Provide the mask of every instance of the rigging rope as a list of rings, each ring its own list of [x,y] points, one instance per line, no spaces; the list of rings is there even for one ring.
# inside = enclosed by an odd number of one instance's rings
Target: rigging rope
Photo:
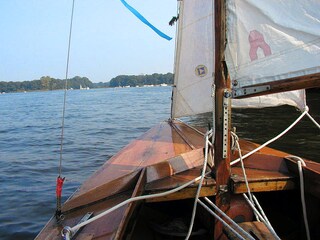
[[[130,198],[122,202],[107,210],[88,220],[78,224],[71,228],[72,227],[65,227],[62,231],[62,236],[66,237],[67,236],[72,236],[73,232],[90,223],[108,214],[125,205],[136,201],[149,199],[152,198],[162,197],[176,192],[181,190],[194,183],[200,180],[201,176],[198,177],[178,187],[168,191],[160,193],[148,195],[141,196]],[[209,172],[205,174],[209,174],[211,172]]]
[[[191,235],[194,223],[194,221],[196,213],[197,205],[200,194],[201,189],[204,177],[205,177],[205,173],[208,161],[209,143],[209,138],[212,137],[212,130],[205,135],[205,140],[206,144],[205,147],[205,157],[204,161],[201,175],[201,179],[200,179],[196,194],[191,218],[189,227],[187,235],[185,239],[188,240]]]
[[[245,238],[244,238],[237,232],[226,222],[213,211],[205,204],[199,199],[198,200],[199,204],[212,215],[218,220],[226,227],[231,231],[237,236],[237,239],[245,240]],[[255,239],[251,237],[247,239],[253,240]]]
[[[248,196],[249,194],[250,201],[254,204],[253,198],[251,193],[247,177],[244,164],[241,150],[239,142],[239,138],[235,133],[231,131],[232,143],[233,146],[234,144],[234,149],[237,149],[239,154],[239,157],[243,174],[247,190]],[[256,213],[255,214],[256,218],[259,222],[260,220],[260,219]]]
[[[261,206],[258,201],[252,193],[251,193],[247,177],[242,155],[240,145],[238,140],[239,140],[238,136],[233,132],[231,132],[231,135],[233,139],[236,149],[238,149],[241,166],[243,173],[246,186],[248,195],[249,195],[249,199],[244,192],[244,194],[243,195],[253,210],[257,220],[259,221],[261,220],[266,226],[270,231],[272,234],[276,239],[280,239],[274,230],[271,224],[265,214]],[[255,206],[256,204],[259,210],[260,211],[258,211]]]
[[[296,125],[307,113],[308,113],[309,109],[307,105],[305,108],[305,110],[290,126],[278,135],[265,143],[261,145],[257,148],[248,153],[241,157],[244,159],[250,156],[256,152],[260,150],[266,146],[282,137],[284,135]],[[230,163],[231,166],[239,162],[240,160],[240,158],[238,158]]]
[[[320,125],[308,112],[307,115],[312,122],[320,129]]]
[[[204,198],[208,204],[212,206],[217,212],[227,219],[230,223],[230,225],[227,224],[227,226],[231,231],[235,229],[232,229],[232,227],[233,227],[241,233],[250,240],[255,239],[242,228],[233,220],[226,214],[220,209],[219,209],[217,205],[216,205],[210,200],[206,197],[204,197]],[[215,213],[215,215],[214,216],[219,220],[220,217]],[[211,211],[210,213],[212,214]]]
[[[66,68],[65,77],[64,98],[63,103],[62,120],[61,127],[60,148],[60,156],[58,173],[56,190],[57,206],[56,212],[56,216],[58,220],[61,218],[61,195],[62,191],[63,183],[65,179],[61,177],[62,173],[62,160],[63,150],[64,130],[65,121],[66,103],[67,94],[68,80],[69,65],[70,57],[71,42],[72,30],[73,20],[74,10],[75,0],[73,0],[72,5],[71,16],[69,34],[68,46],[67,55]]]
[[[305,197],[304,192],[304,180],[303,175],[302,164],[305,168],[306,164],[305,161],[301,158],[297,156],[287,156],[296,160],[297,160],[298,170],[299,170],[300,186],[301,201],[303,213],[305,227],[306,231],[307,239],[310,240],[310,233],[308,221],[307,215]]]
[[[258,211],[254,205],[246,195],[244,192],[243,195],[245,199],[251,207],[253,210],[259,217],[265,225],[276,239],[280,240],[280,239],[276,233],[271,225],[269,225],[267,221],[263,218],[262,214]]]
[[[241,154],[240,146],[238,142],[238,137],[232,132],[233,139],[239,151],[239,158],[230,163],[233,165],[240,161],[244,172],[244,176],[247,187],[249,191],[248,192],[249,196],[251,196],[248,186],[244,168],[243,163],[243,159],[249,156],[258,151],[264,147],[280,138],[296,125],[305,115],[320,129],[320,124],[308,113],[309,109],[307,105],[305,110],[290,126],[277,136],[250,152],[243,156]],[[307,166],[302,158],[295,156],[288,156],[297,160],[298,170],[299,170],[300,186],[301,199],[304,221],[307,238],[309,240],[310,238],[310,232],[308,222],[304,192],[304,183],[302,165]],[[280,239],[276,234],[268,219],[262,209],[256,197],[252,194],[254,201],[250,199],[244,194],[243,194],[245,198],[254,211],[256,215],[258,215],[266,225],[274,236],[278,239]],[[260,215],[259,211],[255,208],[254,203],[257,205],[262,215]]]
[[[247,189],[250,199],[244,194],[243,194],[245,198],[249,204],[252,208],[258,220],[261,219],[276,239],[280,239],[276,232],[274,230],[266,215],[263,210],[256,197],[252,194],[251,194],[243,163],[243,159],[249,156],[258,151],[264,147],[280,138],[296,125],[306,114],[320,130],[320,126],[308,112],[309,110],[308,106],[306,106],[305,111],[286,129],[278,135],[252,151],[243,156],[242,157],[240,146],[237,135],[232,132],[231,131],[233,143],[238,150],[240,157],[231,163],[232,166],[240,161],[243,171]],[[305,226],[306,226],[307,238],[310,239],[310,236],[308,224],[306,212],[305,200],[304,198],[303,175],[301,166],[301,162],[305,164],[301,158],[299,158],[298,165],[300,178],[301,196]],[[206,209],[212,214],[210,209],[203,203],[198,199],[198,193],[197,193],[196,200],[198,202]],[[225,226],[228,224],[218,217],[217,219],[222,222]],[[197,192],[200,191],[202,185],[199,185]],[[207,145],[213,146],[206,141],[207,142],[206,147],[206,153],[207,151]],[[189,227],[192,229],[193,219]],[[186,239],[188,239],[190,235],[190,231],[189,229],[189,233]],[[193,214],[194,216],[195,208],[197,207],[194,207]],[[259,210],[255,207],[255,203],[256,204]],[[182,122],[181,120],[177,119],[178,120]]]

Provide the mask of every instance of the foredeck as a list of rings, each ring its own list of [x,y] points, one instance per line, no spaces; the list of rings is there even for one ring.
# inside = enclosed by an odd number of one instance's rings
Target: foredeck
[[[163,122],[150,130],[145,134],[131,143],[109,160],[79,188],[77,192],[64,204],[63,209],[65,220],[60,224],[53,218],[36,239],[60,239],[60,232],[63,226],[73,226],[89,211],[96,215],[131,197],[161,192],[176,188],[200,175],[203,162],[204,137],[201,133],[180,122]],[[267,148],[245,160],[246,171],[251,191],[275,191],[295,188],[294,177],[289,174],[283,159],[287,154]],[[127,204],[96,222],[90,224],[82,229],[80,234],[86,239],[112,239],[121,237],[137,204]],[[198,184],[196,183],[178,192],[159,198],[147,199],[148,202],[170,201],[194,198]],[[246,191],[242,170],[238,165],[231,168],[231,190],[235,193],[242,193]],[[200,196],[214,196],[217,192],[214,178],[209,177],[204,180]],[[240,142],[244,154],[258,145],[245,141]],[[237,158],[236,154],[232,158]]]

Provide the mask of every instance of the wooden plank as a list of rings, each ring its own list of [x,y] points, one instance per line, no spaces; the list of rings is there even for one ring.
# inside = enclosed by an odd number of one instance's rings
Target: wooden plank
[[[139,176],[139,171],[135,171],[124,176],[96,187],[89,190],[82,194],[78,194],[74,196],[69,200],[65,202],[65,203],[62,207],[62,212],[67,212],[79,207],[91,204],[121,192],[127,191],[134,188],[136,182]]]
[[[140,203],[138,202],[133,202],[129,204],[128,205],[126,210],[124,213],[121,221],[118,228],[114,239],[123,239],[126,229],[127,226],[129,222],[130,221],[134,211]],[[131,197],[132,198],[142,195],[144,191],[144,187],[146,182],[146,169],[144,168],[141,172],[135,188]]]
[[[265,225],[264,223],[254,221],[256,222],[244,222],[239,224],[239,226],[245,230],[248,233],[255,239],[268,240],[274,240],[276,239]],[[238,239],[231,231],[226,228],[225,229],[226,233],[227,231],[228,239],[230,239],[234,240]]]
[[[124,206],[93,222],[84,227],[81,231],[82,234],[92,234],[94,235],[94,239],[114,239],[115,236],[120,223],[121,223],[123,216],[125,212],[128,207],[128,205],[124,205]],[[104,203],[108,206],[103,209],[96,209],[94,212],[95,216],[110,208],[124,201],[129,198],[132,194],[132,192],[126,192],[128,193],[116,195],[111,201],[109,200]],[[93,209],[97,208],[97,206],[94,208]]]
[[[285,173],[288,173],[288,169],[283,157],[275,156],[270,154],[260,153],[256,153],[244,159],[244,164],[246,168],[251,169],[255,169],[271,171],[277,171]],[[238,167],[241,165],[240,162],[236,164],[235,163],[234,167]]]
[[[197,188],[195,187],[189,187],[177,192],[170,195],[165,196],[157,198],[152,198],[147,200],[147,202],[158,202],[173,201],[177,200],[190,199],[195,198],[197,190]],[[216,191],[215,185],[211,185],[213,186],[203,186],[200,192],[200,197],[206,197],[215,195]]]
[[[84,215],[88,212],[92,212],[97,215],[114,206],[128,199],[132,195],[132,191],[128,191],[109,198],[107,201],[99,202],[93,205],[83,208],[79,208],[65,215],[65,218],[60,225],[53,217],[46,226],[39,234],[36,239],[46,240],[61,239],[61,231],[64,226],[68,226],[72,227],[76,225]],[[92,237],[92,239],[103,239],[108,240],[114,239],[116,232],[121,221],[124,213],[128,206],[126,205],[118,209],[87,225],[80,230],[79,235],[88,238]]]
[[[177,121],[172,121],[172,125],[173,129],[177,131],[177,132],[181,137],[191,148],[195,149],[199,148],[203,148],[205,142],[204,141],[204,134],[205,130],[203,129],[196,129],[199,131],[195,131],[195,130],[184,123]],[[193,135],[192,136],[192,137],[189,136]]]
[[[163,178],[168,177],[195,167],[199,166],[203,164],[204,158],[203,149],[197,149],[177,156],[167,160],[147,167],[147,182],[149,183]]]
[[[147,184],[146,187],[146,191],[150,194],[162,192],[175,188],[184,184],[199,176],[201,173],[201,167],[197,167],[172,176],[166,177],[162,179],[157,180]],[[157,198],[148,199],[147,202],[157,202],[177,200],[190,198],[194,198],[196,194],[198,184],[196,183],[182,190],[172,194],[163,197]],[[211,196],[215,195],[216,191],[215,184],[215,180],[211,178],[208,178],[204,180],[201,191],[200,196]]]
[[[252,192],[257,192],[276,191],[293,189],[296,187],[295,182],[295,177],[289,174],[282,173],[277,171],[270,171],[246,168],[246,173],[251,193]],[[233,167],[231,176],[232,182],[232,191],[235,193],[243,193],[247,192],[247,188],[245,182],[242,170],[240,167]]]
[[[63,210],[68,210],[74,207],[86,204],[90,201],[83,201],[87,203],[81,203],[81,199],[88,199],[83,196],[89,196],[94,201],[99,198],[92,196],[99,192],[104,192],[101,197],[111,195],[108,191],[99,191],[105,189],[111,184],[111,192],[117,192],[112,190],[114,188],[122,188],[121,184],[114,184],[115,179],[120,179],[131,174],[138,171],[142,168],[168,159],[180,154],[191,151],[192,149],[171,126],[168,122],[163,122],[151,129],[143,135],[131,143],[110,159],[96,172],[82,184],[80,188],[74,194],[70,200],[73,200],[73,203],[67,203]],[[182,123],[177,123],[183,131],[186,131],[185,135],[190,139],[193,139],[193,144],[200,147],[203,142],[203,138],[200,138],[198,133]]]

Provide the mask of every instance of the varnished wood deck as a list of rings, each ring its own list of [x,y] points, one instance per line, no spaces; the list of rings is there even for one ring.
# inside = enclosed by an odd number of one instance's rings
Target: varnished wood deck
[[[250,191],[253,192],[259,192],[274,191],[294,189],[295,185],[295,177],[287,173],[283,173],[275,171],[269,171],[256,169],[246,168],[246,173],[249,185]],[[239,167],[234,167],[231,169],[232,173],[231,177],[232,181],[232,189],[233,193],[243,193],[247,192],[247,189],[242,169]]]
[[[197,168],[190,169],[172,176],[166,177],[162,179],[157,180],[147,184],[145,189],[148,194],[157,193],[172,189],[180,186],[198,177],[201,173],[201,167],[195,167]],[[175,193],[162,197],[149,199],[148,202],[156,202],[178,200],[190,198],[194,198],[197,191],[198,183],[195,183],[184,189]],[[216,185],[215,180],[211,178],[206,178],[204,180],[200,194],[201,197],[208,196],[213,196],[217,190],[215,189]]]
[[[136,185],[140,178],[141,169],[164,161],[195,149],[203,148],[204,140],[202,135],[181,123],[175,123],[173,128],[169,122],[163,122],[151,129],[139,138],[135,140],[110,159],[82,185],[68,201],[63,206],[62,210],[65,215],[65,219],[59,226],[53,217],[36,238],[37,239],[61,239],[61,231],[64,226],[74,226],[87,212],[92,211],[96,215],[129,198],[136,195],[135,191],[141,194],[144,189],[136,190]],[[123,218],[129,217],[134,207],[130,206],[125,206],[95,222],[83,228],[77,239],[113,239],[122,235],[118,230],[119,228],[124,229],[128,221]],[[187,161],[183,168],[177,168],[177,172],[190,165]]]
[[[78,191],[65,203],[62,209],[65,215],[65,220],[59,225],[53,217],[36,239],[61,239],[61,231],[64,226],[74,226],[88,212],[92,212],[96,215],[131,197],[161,192],[177,187],[199,176],[201,172],[203,158],[204,136],[185,124],[178,122],[171,123],[163,122],[150,130],[145,134],[131,143],[110,159],[80,187]],[[244,161],[250,188],[252,192],[288,190],[295,187],[294,176],[289,173],[284,158],[288,154],[268,148],[264,148]],[[130,219],[139,203],[133,203],[126,205],[83,228],[76,239],[121,239]],[[242,170],[237,165],[231,168],[231,190],[236,194],[246,192]],[[194,197],[196,192],[197,184],[193,184],[189,187],[174,194],[160,198],[149,199],[148,202],[153,202],[179,200]],[[206,178],[202,187],[201,196],[214,196],[217,192],[214,178]],[[259,145],[246,141],[240,141],[243,154],[252,150]],[[238,157],[236,152],[233,159]]]

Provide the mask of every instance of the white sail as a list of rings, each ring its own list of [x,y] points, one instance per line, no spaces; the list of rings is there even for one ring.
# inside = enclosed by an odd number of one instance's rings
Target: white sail
[[[211,87],[213,83],[214,69],[214,26],[213,22],[214,12],[214,1],[210,0],[189,0],[185,1],[181,1],[180,6],[178,34],[176,53],[174,88],[173,93],[172,118],[193,115],[212,111],[213,107],[213,101],[211,95]],[[233,100],[233,107],[266,107],[287,104],[303,109],[305,105],[305,95],[304,90],[277,94],[272,94],[264,96],[247,99]],[[231,49],[229,47],[229,57],[233,57],[238,54],[239,49],[235,49],[234,55],[230,53]],[[234,0],[229,2],[229,13],[230,11],[230,6],[234,6]],[[243,1],[235,1],[237,3]],[[235,68],[233,66],[233,74]]]
[[[213,58],[214,60],[213,46],[214,46],[212,29],[213,17],[213,0],[189,0],[187,1],[181,1],[180,7],[177,46],[176,52],[175,73],[172,113],[172,117],[178,117],[192,115],[207,112],[212,111],[211,87],[213,80]]]
[[[247,86],[281,80],[320,72],[320,0],[298,0],[294,1],[264,0],[227,0],[227,37],[226,60],[234,89]]]
[[[305,110],[306,102],[306,97],[305,90],[298,90],[296,91],[284,92],[275,94],[263,95],[263,96],[247,98],[243,99],[232,99],[232,107],[235,108],[257,108],[272,107],[284,105],[290,105],[295,107],[301,110],[301,111]]]

